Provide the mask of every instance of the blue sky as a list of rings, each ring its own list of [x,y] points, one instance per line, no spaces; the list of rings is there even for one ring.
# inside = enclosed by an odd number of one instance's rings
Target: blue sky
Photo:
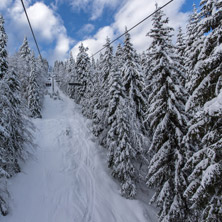
[[[61,60],[66,59],[71,50],[75,56],[78,52],[78,47],[81,42],[90,49],[89,54],[93,53],[102,47],[105,42],[107,35],[112,39],[124,31],[126,25],[128,29],[148,15],[154,10],[156,1],[161,6],[169,0],[40,0],[24,0],[35,33],[43,56],[49,60],[51,64],[57,59]],[[35,50],[35,46],[22,8],[20,0],[0,0],[0,13],[5,17],[5,27],[9,38],[8,45],[10,53],[14,53],[22,43],[24,36],[27,36],[30,43],[31,48]],[[176,30],[181,25],[185,30],[187,19],[194,3],[198,6],[200,0],[174,0],[164,11],[170,19],[170,24]],[[151,20],[148,20],[131,32],[133,45],[140,52],[146,49],[149,44],[149,39],[145,36],[151,26]]]

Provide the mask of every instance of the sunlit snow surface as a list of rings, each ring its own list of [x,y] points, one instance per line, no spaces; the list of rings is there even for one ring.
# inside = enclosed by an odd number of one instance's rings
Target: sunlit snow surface
[[[154,210],[140,201],[136,200],[128,200],[120,196],[119,191],[119,186],[110,175],[109,171],[106,166],[106,156],[104,150],[93,143],[90,139],[91,135],[87,126],[87,120],[82,116],[78,106],[71,100],[60,92],[61,100],[54,100],[47,96],[45,97],[43,115],[43,119],[37,119],[33,121],[37,129],[35,133],[35,141],[38,145],[33,158],[26,162],[22,168],[22,172],[9,181],[9,191],[11,194],[10,207],[11,205],[10,213],[5,217],[0,217],[0,222],[138,222],[156,222]]]

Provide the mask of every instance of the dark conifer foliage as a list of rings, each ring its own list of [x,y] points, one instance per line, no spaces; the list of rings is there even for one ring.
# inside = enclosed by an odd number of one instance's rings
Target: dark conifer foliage
[[[153,78],[152,85],[153,85],[152,90],[148,98],[148,108],[147,117],[152,135],[152,140],[149,149],[149,154],[151,158],[148,168],[147,185],[150,187],[156,188],[156,192],[151,201],[151,203],[155,201],[160,208],[159,217],[159,221],[184,221],[186,217],[186,204],[183,197],[183,192],[186,182],[182,168],[185,161],[185,150],[182,141],[186,131],[186,126],[187,118],[185,112],[185,92],[181,83],[180,78],[185,74],[181,71],[184,68],[178,69],[178,59],[171,41],[171,34],[172,28],[167,26],[168,20],[160,9],[153,17],[153,27],[148,34],[153,40],[149,51],[151,68],[150,73]]]
[[[110,44],[110,40],[108,37],[106,40],[106,44],[104,45],[106,48],[104,53],[101,57],[100,63],[101,69],[99,74],[101,79],[100,80],[100,88],[99,88],[97,104],[96,103],[94,107],[95,109],[94,114],[95,112],[96,116],[94,116],[94,123],[93,130],[95,135],[98,136],[99,143],[104,146],[106,143],[106,137],[108,128],[106,115],[108,107],[109,101],[108,95],[110,74],[113,62],[113,48]]]
[[[216,0],[214,1],[204,1],[206,0],[200,2],[201,10],[199,14],[200,20],[198,24],[198,31],[199,35],[204,36],[204,40],[201,49],[199,53],[198,60],[194,63],[195,65],[192,73],[192,77],[190,81],[191,89],[191,96],[188,101],[187,106],[187,110],[192,109],[198,110],[197,109],[203,106],[205,102],[215,97],[219,93],[220,87],[218,89],[218,80],[221,76],[222,64],[221,45],[222,41],[221,34],[222,27],[221,23],[222,13],[222,9],[221,2]],[[200,40],[196,39],[195,44],[197,44]]]
[[[0,15],[0,79],[2,79],[8,68],[7,56],[7,52],[6,48],[7,44],[7,36],[5,32],[4,25],[4,20],[1,14]]]
[[[68,83],[67,88],[67,94],[68,94],[70,98],[74,99],[75,93],[75,86],[69,85],[71,83],[76,83],[77,81],[77,76],[75,66],[76,65],[72,54],[71,52],[70,57],[68,63],[68,70],[67,85]]]
[[[78,84],[82,84],[81,85],[76,87],[76,96],[75,101],[78,103],[80,103],[83,98],[84,94],[86,90],[88,77],[89,73],[89,69],[90,61],[88,54],[87,55],[88,48],[85,48],[82,43],[79,48],[79,52],[76,59],[76,66],[77,80]]]
[[[28,92],[28,107],[30,111],[30,116],[33,118],[41,118],[41,100],[40,91],[40,87],[38,83],[36,66],[34,54],[33,54],[31,58],[31,71],[29,79]]]
[[[106,113],[107,125],[108,129],[106,141],[106,146],[108,150],[108,165],[112,170],[113,176],[119,179],[121,183],[121,194],[127,198],[131,198],[135,197],[136,193],[135,175],[136,171],[134,166],[133,161],[135,157],[135,152],[132,146],[132,134],[130,128],[130,118],[128,114],[128,105],[126,102],[126,95],[121,76],[120,68],[122,65],[122,50],[120,45],[117,50],[113,65],[112,66],[109,77],[109,90],[108,94],[109,102],[108,108]]]
[[[28,37],[25,37],[22,45],[19,50],[18,54],[19,56],[17,59],[17,70],[20,72],[18,73],[21,81],[21,87],[22,93],[25,99],[27,105],[28,99],[28,90],[29,78],[31,70],[31,65],[30,61],[31,57],[31,52],[27,38]]]
[[[136,155],[135,150],[132,146],[131,131],[130,118],[128,115],[128,105],[125,100],[123,100],[120,96],[120,100],[116,111],[116,115],[117,119],[116,120],[117,124],[114,128],[114,132],[116,136],[115,140],[117,143],[115,148],[113,162],[114,162],[113,166],[113,170],[112,174],[120,180],[121,184],[121,194],[127,198],[131,198],[135,197],[136,193],[135,174],[136,173],[135,168],[132,162],[133,158],[135,158]]]
[[[126,31],[124,44],[123,51],[123,67],[121,70],[121,75],[123,79],[123,85],[125,89],[126,94],[129,100],[128,102],[132,110],[134,121],[136,124],[138,128],[137,130],[141,133],[144,131],[143,126],[144,114],[146,101],[145,103],[145,97],[143,93],[144,87],[144,78],[143,73],[141,68],[136,54],[132,44],[130,41],[130,34]]]
[[[100,54],[100,57],[97,61],[95,72],[94,78],[95,77],[93,86],[94,86],[93,104],[92,121],[92,133],[97,137],[99,136],[103,129],[103,127],[100,123],[101,114],[100,111],[101,110],[100,99],[102,91],[102,71],[101,73],[102,68],[103,54]]]
[[[185,54],[186,58],[185,59],[186,63],[185,66],[187,70],[186,88],[189,94],[192,94],[193,90],[193,81],[191,81],[195,78],[194,69],[194,68],[198,60],[199,55],[202,47],[203,46],[204,36],[199,33],[198,29],[200,18],[196,8],[196,6],[194,3],[193,8],[193,12],[190,16],[187,27],[186,40],[186,45]]]
[[[221,106],[219,101],[221,100],[221,84],[222,62],[222,26],[221,22],[222,14],[222,2],[217,0],[205,0],[200,2],[201,8],[199,15],[200,19],[198,33],[204,36],[203,46],[199,54],[198,61],[196,61],[193,72],[194,73],[192,81],[190,84],[193,88],[191,95],[187,103],[187,110],[195,113],[192,118],[188,132],[185,138],[185,141],[189,151],[189,158],[184,169],[188,176],[188,180],[189,184],[184,194],[188,200],[193,214],[197,215],[198,221],[217,221],[218,218],[221,218],[222,213],[221,202],[221,196],[222,192],[220,179],[222,170],[221,155]]]
[[[179,65],[182,65],[182,70],[179,70],[184,74],[181,79],[180,77],[181,84],[182,84],[184,88],[185,86],[187,75],[187,68],[185,72],[186,62],[185,63],[186,59],[185,54],[186,44],[185,37],[181,27],[179,27],[177,36],[176,49],[175,53],[179,56],[178,57],[177,59],[179,64],[178,69],[181,69],[181,66]]]
[[[0,210],[3,215],[6,215],[8,212],[8,202],[9,194],[7,190],[7,179],[20,171],[19,161],[27,159],[29,152],[25,147],[28,146],[30,149],[32,146],[32,136],[30,132],[32,125],[26,116],[27,111],[25,108],[22,91],[21,90],[21,83],[18,74],[15,72],[14,65],[17,71],[18,70],[17,63],[17,57],[15,56],[8,61],[12,62],[8,65],[7,50],[2,54],[0,54],[0,61],[2,61],[2,69],[1,71],[2,75],[0,81],[0,149]],[[4,42],[2,53],[5,49],[7,44],[7,37],[5,32],[3,36],[4,27],[1,27],[0,32],[0,42]],[[1,16],[1,26],[5,22]]]

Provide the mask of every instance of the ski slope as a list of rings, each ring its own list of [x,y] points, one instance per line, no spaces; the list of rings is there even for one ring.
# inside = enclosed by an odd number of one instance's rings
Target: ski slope
[[[137,200],[128,200],[120,196],[119,191],[119,186],[110,175],[109,170],[106,165],[106,155],[103,149],[92,142],[90,133],[87,125],[88,121],[82,116],[79,107],[71,100],[60,92],[61,100],[53,100],[49,96],[45,96],[43,114],[43,118],[33,120],[34,124],[37,128],[35,132],[35,140],[37,147],[34,154],[34,158],[30,158],[23,166],[22,171],[9,181],[9,191],[11,195],[10,205],[11,207],[9,215],[5,217],[0,217],[0,221],[5,222],[150,222],[155,222],[155,212],[151,208],[147,210],[148,206]]]

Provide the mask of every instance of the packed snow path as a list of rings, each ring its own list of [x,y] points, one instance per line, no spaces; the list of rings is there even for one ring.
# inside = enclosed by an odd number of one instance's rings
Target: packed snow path
[[[43,118],[33,120],[36,127],[35,137],[35,141],[38,145],[34,154],[34,158],[30,158],[24,165],[20,173],[10,180],[9,186],[9,190],[11,197],[10,203],[11,207],[9,215],[0,218],[1,222],[136,222],[155,221],[153,218],[154,212],[147,212],[146,208],[143,203],[136,200],[128,200],[120,196],[118,184],[112,179],[106,167],[104,151],[93,143],[90,138],[90,133],[87,126],[87,121],[82,115],[77,105],[71,100],[61,93],[61,100],[54,100],[47,96],[45,97],[43,114]]]

